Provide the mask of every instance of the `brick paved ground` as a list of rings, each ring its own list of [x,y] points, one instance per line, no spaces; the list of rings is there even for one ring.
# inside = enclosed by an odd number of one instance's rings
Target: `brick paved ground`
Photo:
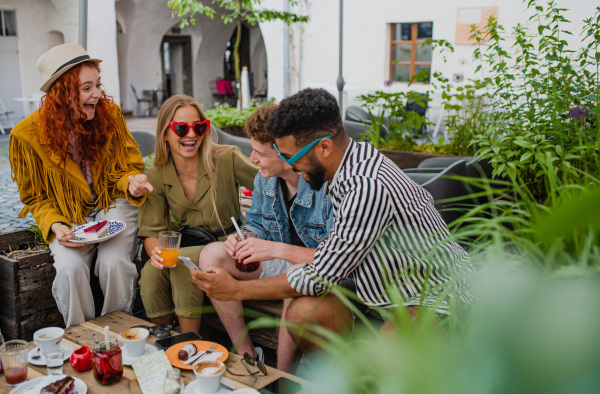
[[[8,135],[0,135],[0,233],[14,231],[29,228],[35,223],[30,213],[26,218],[20,218],[17,216],[24,206],[20,201],[16,183],[11,180],[11,173],[8,155]]]

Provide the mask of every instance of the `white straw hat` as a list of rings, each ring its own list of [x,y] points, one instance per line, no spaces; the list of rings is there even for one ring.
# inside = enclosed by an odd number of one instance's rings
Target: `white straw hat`
[[[76,65],[86,61],[93,61],[99,64],[102,60],[91,58],[83,47],[77,44],[70,43],[59,45],[54,47],[42,55],[37,62],[37,67],[43,78],[44,82],[40,90],[47,93],[54,82],[67,71]]]

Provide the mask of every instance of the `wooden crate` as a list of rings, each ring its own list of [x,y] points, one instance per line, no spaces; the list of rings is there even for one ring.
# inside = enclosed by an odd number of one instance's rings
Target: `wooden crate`
[[[5,339],[20,339],[31,340],[34,332],[38,329],[47,326],[64,326],[63,319],[56,306],[51,290],[52,282],[55,276],[55,270],[53,266],[53,260],[49,250],[11,258],[0,256],[0,319],[0,326]],[[34,244],[36,235],[27,230],[13,232],[0,234],[0,250],[13,250],[25,248]]]

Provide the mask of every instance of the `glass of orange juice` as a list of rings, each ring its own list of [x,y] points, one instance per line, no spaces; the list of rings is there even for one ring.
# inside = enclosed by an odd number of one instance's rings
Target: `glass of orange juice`
[[[179,248],[181,239],[181,233],[173,231],[163,231],[159,233],[159,248],[162,250],[160,255],[163,259],[162,265],[167,268],[171,268],[177,266],[178,252]]]

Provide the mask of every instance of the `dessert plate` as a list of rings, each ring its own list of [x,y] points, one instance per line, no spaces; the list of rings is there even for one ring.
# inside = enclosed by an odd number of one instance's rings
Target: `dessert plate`
[[[45,366],[46,364],[45,355],[40,351],[38,354],[38,348],[37,346],[28,352],[28,363],[39,366]],[[64,361],[68,360],[74,351],[74,347],[61,341],[60,346],[64,351]],[[33,356],[39,354],[40,358],[33,358]]]
[[[127,355],[124,350],[124,347],[121,347],[122,353],[122,357],[123,365],[130,366],[131,366],[134,361],[139,358],[155,352],[159,350],[154,346],[150,344],[145,344],[144,353],[141,355],[136,357],[132,357]]]
[[[90,244],[99,243],[107,240],[112,238],[121,232],[127,226],[124,222],[117,220],[107,220],[109,229],[104,235],[97,239],[91,240],[86,240],[82,237],[76,234],[70,241],[75,243]],[[70,229],[75,233],[82,230],[86,228],[94,225],[99,222],[90,222],[86,224]]]
[[[174,367],[187,370],[193,370],[194,366],[193,364],[189,365],[178,359],[178,352],[189,343],[193,343],[197,347],[198,352],[205,351],[210,347],[213,342],[209,341],[189,341],[185,342],[179,343],[168,348],[165,352],[169,360]],[[214,353],[219,352],[223,354],[217,359],[217,361],[224,362],[229,358],[229,353],[227,349],[221,345],[217,343]]]
[[[42,388],[52,383],[65,377],[67,375],[52,375],[50,376],[44,376],[29,380],[18,385],[10,392],[13,394],[17,394],[32,393],[39,394]],[[73,394],[83,394],[87,393],[87,385],[80,379],[72,376],[73,380],[74,378],[75,389]]]

